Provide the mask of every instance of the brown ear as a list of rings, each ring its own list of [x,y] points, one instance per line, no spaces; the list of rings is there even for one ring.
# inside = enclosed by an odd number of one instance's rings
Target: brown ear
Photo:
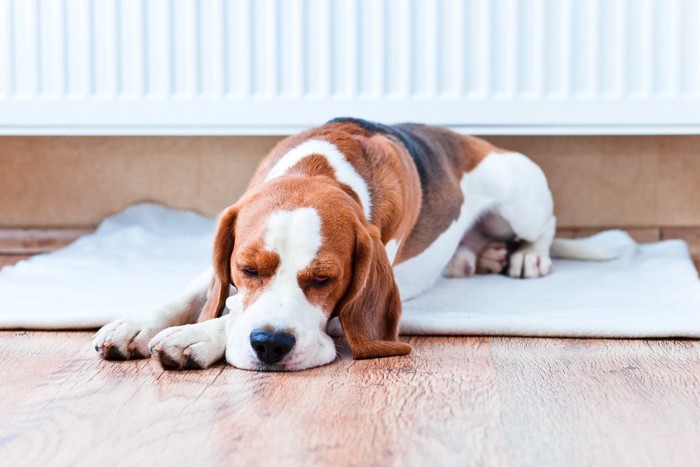
[[[225,302],[229,295],[230,285],[232,285],[230,270],[230,261],[234,244],[234,225],[237,212],[237,207],[230,207],[222,213],[219,219],[213,250],[213,274],[208,293],[207,300],[198,318],[199,322],[215,318],[220,316],[225,306]]]
[[[399,320],[401,315],[401,302],[391,266],[377,228],[373,226],[358,225],[354,261],[353,278],[348,290],[336,309],[353,354],[354,359],[376,358],[409,354],[412,346],[397,341]]]

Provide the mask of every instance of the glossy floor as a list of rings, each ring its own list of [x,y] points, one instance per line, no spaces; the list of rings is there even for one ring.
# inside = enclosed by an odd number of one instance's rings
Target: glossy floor
[[[340,342],[342,358],[328,366],[296,373],[259,373],[242,371],[223,364],[203,371],[164,372],[155,361],[109,362],[98,359],[90,344],[90,332],[1,332],[0,337],[0,455],[3,465],[574,465],[700,465],[700,341],[584,340],[508,338],[409,338],[415,349],[411,356],[352,362]]]

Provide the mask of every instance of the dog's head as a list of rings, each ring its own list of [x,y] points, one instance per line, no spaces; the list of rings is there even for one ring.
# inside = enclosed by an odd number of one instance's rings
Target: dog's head
[[[336,358],[335,344],[326,331],[329,319],[338,316],[355,359],[408,354],[411,346],[396,341],[401,302],[391,267],[377,228],[367,221],[358,202],[346,191],[322,177],[280,177],[249,191],[237,204],[229,208],[221,215],[214,245],[214,276],[207,301],[200,320],[219,316],[226,304],[230,310],[226,355],[227,361],[238,368],[260,370],[299,370],[329,363]],[[239,293],[229,298],[229,285],[235,286]]]

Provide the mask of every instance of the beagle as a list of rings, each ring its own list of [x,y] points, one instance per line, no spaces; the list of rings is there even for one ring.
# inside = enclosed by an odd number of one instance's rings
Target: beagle
[[[253,370],[299,370],[327,364],[337,357],[328,326],[338,319],[355,359],[407,355],[412,348],[397,338],[402,302],[429,290],[440,276],[463,277],[479,273],[503,273],[515,278],[543,277],[551,272],[550,252],[555,232],[552,197],[542,170],[524,155],[499,149],[479,138],[460,135],[446,129],[416,124],[384,125],[354,118],[339,118],[281,141],[261,163],[244,195],[220,216],[213,249],[213,267],[196,278],[178,295],[145,313],[140,321],[119,320],[106,325],[95,334],[95,350],[105,359],[157,357],[165,369],[204,368],[224,358],[235,367]],[[561,256],[606,260],[604,252],[586,251],[565,241],[555,244]]]

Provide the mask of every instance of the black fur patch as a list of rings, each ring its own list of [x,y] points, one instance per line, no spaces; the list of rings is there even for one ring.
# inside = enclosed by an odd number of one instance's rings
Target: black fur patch
[[[433,160],[435,156],[429,148],[429,146],[423,138],[412,131],[415,124],[405,123],[391,126],[351,117],[340,117],[331,120],[326,123],[351,123],[359,126],[365,130],[373,134],[383,134],[391,136],[399,140],[404,146],[411,156],[418,171],[422,187],[426,187],[430,179],[435,179],[436,164]]]

